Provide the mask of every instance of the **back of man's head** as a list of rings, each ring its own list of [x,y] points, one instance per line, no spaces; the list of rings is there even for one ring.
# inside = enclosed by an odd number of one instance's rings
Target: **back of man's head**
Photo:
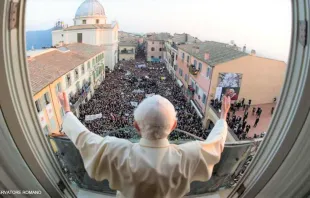
[[[139,128],[142,137],[150,140],[161,139],[166,138],[170,133],[176,125],[176,112],[171,102],[165,98],[159,95],[154,95],[154,96],[144,99],[138,106],[134,113],[134,118]]]

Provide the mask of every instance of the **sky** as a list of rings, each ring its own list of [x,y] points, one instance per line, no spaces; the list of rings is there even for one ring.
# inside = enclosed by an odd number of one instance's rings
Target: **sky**
[[[103,6],[109,22],[116,20],[119,24],[120,30],[129,32],[140,33],[154,32],[187,33],[202,40],[210,40],[228,43],[232,40],[240,47],[246,45],[248,53],[252,49],[256,50],[257,55],[280,60],[287,62],[290,47],[291,25],[291,5],[290,0],[168,0],[98,0]],[[60,19],[66,23],[64,24],[72,25],[74,16],[77,9],[84,0],[27,0],[26,15],[26,30],[44,30],[53,27],[56,21]]]

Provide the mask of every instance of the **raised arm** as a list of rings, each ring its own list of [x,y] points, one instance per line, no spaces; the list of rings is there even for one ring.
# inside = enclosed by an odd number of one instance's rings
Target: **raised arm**
[[[230,107],[230,101],[231,103],[230,97],[223,96],[222,108],[220,120],[217,121],[214,127],[208,137],[205,141],[198,142],[200,158],[197,164],[197,167],[193,175],[193,180],[205,181],[209,180],[212,175],[213,168],[215,164],[217,164],[220,160],[221,154],[223,150],[226,139],[228,128],[227,129],[226,116],[228,111]]]
[[[130,146],[130,142],[113,137],[102,137],[89,131],[73,114],[70,110],[70,106],[65,93],[62,93],[62,95],[59,95],[59,100],[66,112],[63,121],[63,130],[66,134],[71,140],[79,151],[83,160],[85,168],[89,176],[97,181],[101,181],[107,178],[110,182],[110,185],[118,185],[118,181],[119,175],[118,170],[118,161],[127,154],[125,152],[126,149],[122,149],[122,148]]]

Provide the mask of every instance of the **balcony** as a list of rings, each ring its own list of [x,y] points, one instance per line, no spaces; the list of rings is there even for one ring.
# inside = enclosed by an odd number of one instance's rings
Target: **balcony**
[[[82,87],[82,88],[77,91],[74,95],[70,97],[70,102],[72,105],[73,109],[77,109],[81,103],[82,101],[86,99],[88,92],[89,94],[91,82],[86,82]]]
[[[189,71],[192,75],[196,76],[199,72],[198,68],[197,70],[196,67],[194,65],[190,65],[189,67]]]
[[[120,50],[120,52],[118,53],[123,54],[134,54],[135,53],[133,49],[129,50],[125,49],[124,50]]]
[[[190,192],[185,196],[196,197],[205,196],[206,193],[212,193],[217,192],[221,189],[225,189],[230,190],[238,181],[253,158],[257,149],[263,139],[256,139],[249,141],[242,141],[230,143],[226,141],[220,162],[214,167],[213,174],[210,180],[206,182],[195,181],[191,183]],[[102,197],[115,197],[116,191],[110,188],[108,180],[97,181],[89,177],[84,167],[83,161],[79,152],[71,141],[66,137],[49,137],[51,141],[55,143],[56,147],[55,154],[64,172],[71,184],[77,186],[78,190],[76,191],[83,191],[87,192],[89,196],[93,193],[100,193]],[[175,129],[168,138],[171,144],[181,144],[189,141],[204,140],[185,131]],[[140,138],[133,127],[129,127],[116,130],[117,131],[106,131],[106,135],[127,139],[134,143],[138,143]]]

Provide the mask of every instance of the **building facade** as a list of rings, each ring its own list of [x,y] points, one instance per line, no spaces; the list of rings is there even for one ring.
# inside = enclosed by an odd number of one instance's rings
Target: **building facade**
[[[137,46],[137,42],[133,41],[134,42],[124,41],[120,41],[119,46],[119,53],[118,51],[119,57],[119,61],[128,60],[134,60],[135,58]]]
[[[229,45],[222,43],[207,41],[207,42],[183,45],[178,46],[178,55],[176,73],[177,78],[181,81],[184,93],[187,97],[200,116],[207,119],[210,114],[209,101],[212,99],[220,99],[222,95],[228,91],[232,92],[232,100],[235,101],[245,98],[246,102],[251,98],[252,105],[272,103],[274,99],[279,96],[283,82],[285,77],[286,65],[283,61],[274,60],[257,56],[254,54],[251,55],[235,49]]]
[[[62,119],[64,115],[64,111],[58,101],[58,92],[65,91],[68,95],[72,111],[79,117],[79,105],[85,102],[91,98],[97,86],[99,86],[104,79],[105,74],[104,65],[104,47],[94,46],[83,44],[71,44],[55,49],[50,49],[37,54],[29,53],[28,60],[28,66],[35,104],[40,122],[45,134],[58,133],[62,123]]]
[[[172,36],[168,33],[160,33],[156,34],[155,33],[151,34],[148,34],[146,40],[146,49],[145,47],[146,53],[146,57],[147,61],[155,62],[159,62],[163,60],[165,47],[165,41],[167,41]]]
[[[164,54],[164,61],[166,65],[166,67],[168,71],[172,76],[174,79],[175,77],[175,69],[177,64],[178,50],[177,45],[175,43],[174,44],[170,38],[169,40],[165,41],[165,49],[163,56]]]
[[[96,0],[85,0],[80,6],[77,10],[75,16],[74,21],[74,25],[69,27],[58,28],[52,32],[52,45],[56,46],[64,44],[79,43],[83,43],[93,45],[104,46],[105,50],[105,66],[113,70],[118,61],[118,31],[119,27],[117,22],[113,22],[112,24],[107,24],[105,12],[103,6]]]

